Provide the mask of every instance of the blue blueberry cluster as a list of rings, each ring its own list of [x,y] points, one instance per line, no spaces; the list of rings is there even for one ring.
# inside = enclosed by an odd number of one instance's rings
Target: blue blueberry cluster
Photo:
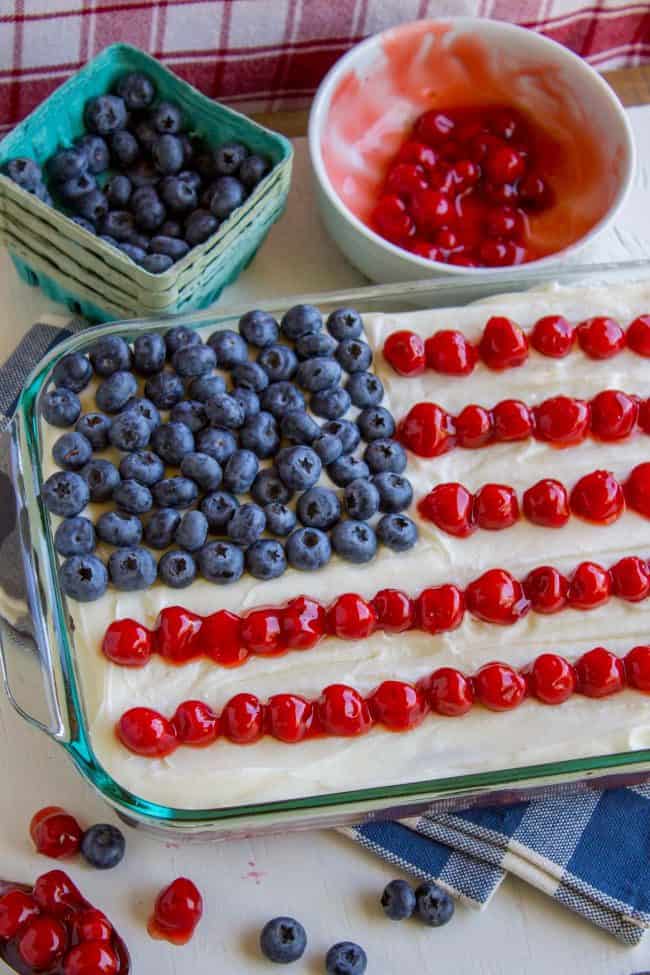
[[[60,149],[48,159],[43,170],[32,158],[14,158],[6,163],[3,171],[22,188],[50,205],[55,203],[81,227],[122,252],[152,274],[165,272],[192,248],[208,239],[270,171],[270,162],[238,142],[231,141],[214,148],[188,133],[180,106],[172,102],[158,99],[153,81],[144,73],[132,72],[120,77],[113,93],[91,98],[84,107],[84,121],[87,133],[77,139],[72,146]]]
[[[41,411],[49,424],[67,429],[54,444],[53,457],[60,469],[42,485],[42,498],[49,511],[64,518],[56,530],[55,546],[62,559],[61,582],[66,594],[82,602],[98,598],[110,583],[124,591],[150,586],[158,576],[171,587],[187,587],[197,575],[220,585],[237,581],[245,571],[262,581],[276,578],[289,567],[312,572],[327,564],[333,553],[357,565],[372,560],[380,543],[399,553],[412,547],[417,539],[416,524],[405,514],[414,494],[405,473],[407,454],[395,438],[394,418],[382,405],[382,382],[369,370],[373,352],[363,339],[361,316],[352,309],[338,309],[324,322],[316,307],[302,305],[291,308],[279,322],[259,309],[243,315],[238,330],[218,330],[204,343],[196,331],[178,325],[164,334],[150,333],[139,335],[132,347],[119,336],[101,338],[85,355],[74,353],[63,357],[53,371],[53,386],[42,397]],[[83,414],[79,395],[95,377],[94,409]],[[90,502],[111,503],[94,524],[82,513]],[[95,552],[98,542],[114,548],[105,565]]]

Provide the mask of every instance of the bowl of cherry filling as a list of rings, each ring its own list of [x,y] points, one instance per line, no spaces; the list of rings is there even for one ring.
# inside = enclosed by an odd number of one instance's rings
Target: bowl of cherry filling
[[[310,112],[309,143],[321,214],[328,231],[349,260],[374,281],[416,280],[434,272],[471,276],[524,264],[546,265],[585,246],[612,223],[627,194],[633,174],[635,149],[630,127],[622,107],[604,80],[573,52],[540,35],[508,23],[462,18],[410,22],[366,39],[335,64],[321,84]]]

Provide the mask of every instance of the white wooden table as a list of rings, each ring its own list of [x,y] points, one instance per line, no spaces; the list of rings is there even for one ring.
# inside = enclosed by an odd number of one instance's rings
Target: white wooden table
[[[218,973],[269,973],[272,967],[258,956],[257,938],[264,921],[280,913],[294,914],[306,925],[310,945],[303,961],[291,967],[291,973],[322,974],[325,950],[337,940],[354,939],[367,948],[370,975],[390,975],[402,971],[460,975],[624,975],[650,968],[650,940],[631,951],[521,882],[509,877],[483,914],[459,907],[452,923],[437,931],[412,922],[397,924],[385,920],[378,906],[379,893],[395,871],[334,832],[322,831],[202,846],[178,847],[151,839],[139,832],[129,832],[125,862],[105,875],[75,861],[65,867],[89,898],[107,911],[131,948],[135,975],[211,975]],[[63,752],[17,717],[0,694],[0,875],[27,882],[55,864],[34,854],[26,830],[34,810],[53,803],[65,806],[86,824],[113,817],[78,776]],[[313,208],[304,141],[299,140],[290,206],[255,261],[224,298],[227,303],[256,302],[274,295],[351,287],[363,282],[326,239]],[[180,874],[192,877],[204,894],[205,914],[194,940],[182,949],[149,940],[144,927],[157,890]],[[19,282],[4,251],[0,255],[0,361],[6,357],[34,321],[62,311],[39,292]],[[649,252],[650,170],[648,166],[616,231],[599,248],[593,259],[637,257]],[[643,162],[650,158],[650,108],[631,110]]]

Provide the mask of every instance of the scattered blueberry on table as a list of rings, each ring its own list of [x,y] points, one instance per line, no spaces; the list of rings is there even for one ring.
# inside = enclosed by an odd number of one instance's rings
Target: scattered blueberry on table
[[[307,938],[305,930],[302,924],[293,918],[286,916],[281,916],[272,919],[266,923],[260,935],[260,947],[262,952],[267,959],[278,964],[288,964],[301,958],[305,951],[307,944]]]

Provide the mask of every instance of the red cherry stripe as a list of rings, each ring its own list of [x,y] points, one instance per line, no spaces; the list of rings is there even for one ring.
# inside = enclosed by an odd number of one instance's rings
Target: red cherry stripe
[[[449,667],[439,668],[415,684],[397,680],[387,680],[366,697],[354,688],[343,684],[328,685],[315,702],[295,694],[276,694],[265,704],[251,694],[239,694],[226,704],[220,716],[213,713],[213,722],[220,725],[227,740],[235,744],[251,744],[266,735],[291,745],[317,736],[356,737],[368,733],[375,724],[392,731],[405,732],[418,726],[429,713],[452,717],[464,715],[477,703],[494,712],[508,711],[518,707],[527,695],[547,705],[560,705],[575,693],[592,698],[602,698],[621,691],[627,686],[650,694],[650,645],[634,646],[623,659],[601,646],[584,653],[573,665],[560,655],[545,652],[520,671],[503,662],[488,662],[471,676]],[[133,708],[120,719],[115,732],[125,747],[136,754],[152,757],[150,751],[140,752],[139,743],[152,735],[146,726],[136,736],[130,734],[135,724],[152,726],[152,712],[146,708]],[[181,745],[195,744],[179,733],[159,757],[169,755]],[[157,728],[168,722],[164,716],[157,715]]]
[[[490,369],[499,371],[524,365],[529,356],[529,346],[544,357],[563,358],[577,348],[592,359],[607,359],[617,354],[626,347],[639,356],[650,357],[650,314],[643,314],[634,319],[625,330],[614,320],[605,316],[597,316],[573,325],[561,315],[544,316],[536,322],[528,334],[516,323],[504,316],[493,316],[488,320],[478,343],[472,343],[461,332],[454,330],[440,330],[425,339],[406,328],[392,333],[386,339],[383,350],[384,358],[398,374],[408,377],[420,374],[427,368],[442,374],[461,376],[470,375],[479,359]],[[438,207],[446,200],[439,192],[427,191],[423,194],[415,184],[422,176],[417,165],[403,165],[393,170],[392,178],[409,184],[408,188],[393,191],[403,196],[406,191],[414,192],[428,209],[429,219],[439,220]],[[385,219],[406,227],[408,223],[403,204],[393,202],[395,197],[387,197]],[[495,226],[509,224],[508,233],[512,233],[518,212],[507,206],[495,209],[492,218]],[[440,237],[437,245],[423,244],[421,248],[425,257],[438,258],[437,249],[447,250],[455,245],[448,231],[439,231],[445,238]],[[415,244],[412,249],[418,251],[421,245]],[[500,256],[496,255],[495,263],[500,263]]]

